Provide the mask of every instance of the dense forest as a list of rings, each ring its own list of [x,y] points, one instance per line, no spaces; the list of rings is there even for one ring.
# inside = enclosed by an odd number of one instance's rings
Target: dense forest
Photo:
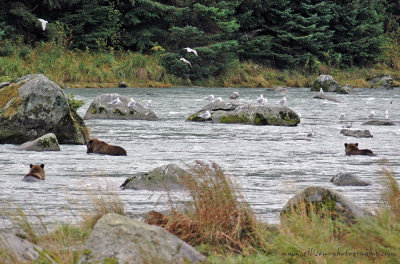
[[[398,52],[400,37],[400,0],[352,0],[326,1],[304,0],[233,0],[225,1],[203,0],[115,0],[111,1],[97,0],[34,0],[28,1],[0,0],[0,56],[8,56],[8,45],[18,42],[31,47],[44,42],[56,42],[71,50],[116,50],[138,52],[145,54],[161,54],[161,64],[169,73],[195,80],[218,75],[234,61],[249,61],[279,69],[298,69],[305,72],[312,72],[322,65],[340,68],[353,67],[366,67],[383,61],[383,55],[386,51],[385,66],[394,68],[398,66],[396,56],[388,56],[387,52]],[[48,20],[47,28],[43,30],[39,19]],[[186,47],[194,48],[198,55],[184,51]],[[190,61],[191,66],[179,60],[183,57]]]

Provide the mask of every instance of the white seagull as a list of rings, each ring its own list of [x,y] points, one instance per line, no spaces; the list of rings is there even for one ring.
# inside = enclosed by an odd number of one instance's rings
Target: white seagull
[[[277,103],[280,104],[282,107],[286,102],[287,100],[285,96]]]
[[[119,98],[118,96],[117,98],[107,103],[112,105],[121,104],[121,100]]]
[[[239,96],[239,92],[234,91],[230,97],[228,98],[232,99],[236,99],[239,98],[240,94]]]
[[[184,58],[180,58],[180,62],[181,61],[190,65],[190,67],[192,67],[191,63],[187,60]]]
[[[134,107],[134,106],[136,103],[134,99],[132,98],[130,98],[130,101],[127,106],[131,108]]]
[[[374,118],[375,114],[376,114],[375,111],[371,111],[365,118],[367,119],[371,119]]]
[[[324,94],[323,89],[321,87],[319,92],[321,93],[319,94]]]
[[[145,107],[147,108],[151,108],[152,106],[152,100],[148,100]]]
[[[211,115],[210,111],[207,111],[203,113],[198,116],[202,118],[204,119],[208,119],[212,116]]]
[[[385,112],[385,119],[389,119],[389,112],[387,109]]]
[[[41,23],[43,31],[45,31],[46,28],[46,24],[49,22],[43,19],[40,18],[38,19]]]
[[[195,54],[197,56],[198,56],[197,51],[188,47],[184,48],[184,50],[188,51],[186,52],[191,52]]]
[[[218,97],[211,102],[212,103],[216,103],[223,102],[223,99],[220,97]]]
[[[212,94],[210,95],[208,95],[202,98],[202,100],[205,100],[210,101],[214,100],[214,95]]]
[[[345,113],[341,113],[338,117],[339,120],[341,120],[345,119]]]
[[[263,97],[263,94],[259,94],[261,95],[256,99],[256,101],[259,105],[263,105],[266,104],[267,100],[267,99]]]

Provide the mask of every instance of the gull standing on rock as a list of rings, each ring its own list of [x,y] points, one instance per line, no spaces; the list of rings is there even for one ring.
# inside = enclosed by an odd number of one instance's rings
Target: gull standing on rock
[[[134,106],[136,103],[134,99],[132,98],[130,98],[130,101],[127,106],[131,108],[134,107]]]
[[[385,112],[385,119],[389,119],[389,112],[387,109]]]
[[[374,112],[376,111],[372,111],[364,118],[369,119],[373,119],[376,113]]]
[[[285,96],[277,103],[280,104],[282,107],[286,102],[287,100]]]
[[[239,92],[234,91],[230,97],[228,98],[233,99],[238,99],[240,95],[239,96]]]
[[[190,67],[192,67],[191,63],[187,60],[184,58],[180,58],[180,62],[181,61],[190,65]]]
[[[204,118],[202,119],[207,119],[211,118],[211,115],[210,111],[205,111],[205,112],[199,115],[199,117]]]
[[[212,103],[214,104],[215,103],[223,102],[223,99],[220,97],[218,97],[211,102]]]
[[[198,56],[197,51],[188,47],[184,48],[184,50],[188,51],[186,52],[191,52],[195,54],[197,56]]]
[[[112,105],[121,104],[121,100],[119,98],[118,96],[117,98],[107,103]]]
[[[324,94],[323,89],[321,87],[319,93],[322,94]]]
[[[38,19],[41,23],[43,31],[45,31],[46,28],[46,24],[49,22],[43,19],[40,18]]]
[[[256,99],[256,101],[259,105],[263,105],[266,104],[267,100],[267,99],[263,97],[263,94],[259,94],[261,95]]]

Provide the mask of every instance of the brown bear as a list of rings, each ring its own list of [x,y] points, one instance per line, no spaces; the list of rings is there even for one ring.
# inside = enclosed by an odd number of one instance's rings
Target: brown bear
[[[30,182],[40,181],[45,179],[45,177],[44,164],[36,165],[30,164],[30,171],[24,176],[23,181]]]
[[[119,146],[110,145],[107,143],[98,139],[99,138],[93,138],[88,141],[87,146],[87,153],[97,153],[102,154],[119,156],[120,155],[126,156],[127,154],[126,150],[123,148]]]
[[[345,151],[346,155],[362,155],[375,156],[375,155],[371,150],[367,149],[359,149],[358,147],[358,143],[345,143]]]

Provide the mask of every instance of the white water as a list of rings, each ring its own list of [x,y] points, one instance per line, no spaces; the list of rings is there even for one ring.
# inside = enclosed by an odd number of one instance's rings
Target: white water
[[[321,186],[333,188],[341,192],[360,206],[373,210],[379,202],[382,181],[378,172],[381,167],[377,162],[387,158],[386,166],[398,173],[400,164],[399,150],[400,128],[400,89],[386,90],[358,89],[355,95],[335,95],[341,103],[312,99],[314,94],[305,88],[292,89],[286,93],[279,93],[263,88],[166,88],[126,89],[73,89],[76,99],[82,99],[87,102],[78,112],[82,117],[96,95],[104,93],[117,93],[129,96],[143,105],[151,98],[154,110],[160,121],[92,120],[86,121],[92,137],[97,137],[111,144],[123,146],[128,151],[128,156],[120,157],[86,154],[86,145],[61,145],[61,152],[38,152],[16,151],[16,145],[0,145],[0,200],[3,206],[10,208],[22,208],[29,217],[39,215],[46,223],[73,222],[79,221],[84,209],[91,206],[89,190],[99,194],[99,189],[107,189],[118,194],[122,200],[128,213],[134,215],[141,214],[153,209],[160,210],[166,207],[165,192],[122,190],[118,187],[130,176],[141,171],[147,171],[168,163],[193,164],[193,160],[212,161],[220,165],[242,189],[247,200],[261,219],[271,223],[279,221],[279,211],[294,194],[309,186]],[[301,123],[295,127],[259,126],[184,122],[186,118],[208,102],[199,99],[209,94],[227,99],[234,91],[239,91],[241,100],[254,103],[260,93],[269,100],[267,105],[276,104],[285,95],[287,99],[287,106],[301,114]],[[329,183],[331,176],[344,171],[353,172],[361,178],[373,184],[365,187],[339,187]],[[21,181],[32,163],[45,163],[46,181],[38,183],[26,183]],[[383,119],[386,108],[395,126],[360,126],[369,111],[376,110],[376,119]],[[348,121],[353,121],[353,129],[369,129],[374,137],[361,139],[342,136],[339,132]],[[345,156],[344,147],[345,142],[358,142],[360,147],[372,149],[378,156]],[[317,136],[305,141],[304,134],[315,128]],[[346,113],[343,124],[337,118],[340,113]],[[178,191],[172,198],[178,200],[182,195]],[[0,222],[0,227],[8,226],[8,221]],[[65,90],[69,95],[71,90]]]

